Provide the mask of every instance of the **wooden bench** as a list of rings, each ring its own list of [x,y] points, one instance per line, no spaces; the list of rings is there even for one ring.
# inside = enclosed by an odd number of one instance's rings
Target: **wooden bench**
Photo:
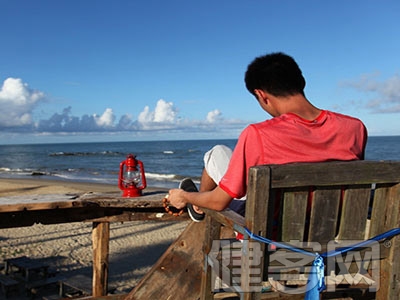
[[[59,297],[63,297],[68,293],[67,289],[70,289],[72,292],[72,294],[86,295],[90,295],[92,291],[92,280],[90,277],[83,275],[79,274],[74,276],[64,279],[60,281],[60,286]]]
[[[12,278],[6,275],[0,274],[0,284],[3,295],[7,298],[8,295],[11,290],[17,290],[19,285],[19,282]]]
[[[21,273],[22,279],[28,282],[31,280],[33,275],[38,275],[35,277],[42,278],[46,278],[47,276],[49,266],[35,259],[34,259],[25,256],[19,257],[5,260],[5,274]]]
[[[43,278],[41,279],[26,283],[25,286],[28,295],[34,296],[34,295],[38,294],[39,290],[46,287],[50,285],[56,285],[60,288],[62,280],[66,278],[62,276],[53,276],[51,277]]]
[[[228,209],[221,212],[206,210],[207,221],[206,238],[203,246],[206,262],[205,273],[202,278],[201,299],[214,299],[214,272],[227,281],[229,290],[236,292],[240,299],[288,298],[303,299],[306,286],[299,283],[308,277],[313,257],[306,262],[289,250],[285,250],[283,255],[294,258],[289,262],[283,258],[277,266],[273,266],[279,259],[280,252],[276,249],[249,237],[250,232],[255,235],[278,241],[287,242],[301,248],[306,247],[309,253],[322,253],[327,250],[337,249],[340,241],[352,243],[381,234],[391,229],[400,227],[400,162],[385,162],[355,161],[256,166],[250,169],[249,176],[245,218]],[[359,291],[358,299],[362,295],[379,299],[400,299],[400,261],[398,257],[400,250],[400,235],[387,240],[383,243],[375,243],[362,249],[354,249],[349,255],[352,261],[346,261],[346,255],[325,260],[325,275],[333,275],[325,280],[328,288],[322,293],[322,297],[331,297],[328,292],[336,293],[343,297],[349,293]],[[221,226],[243,233],[245,238],[238,251],[219,240]],[[240,261],[235,261],[235,254],[241,252]],[[219,257],[229,261],[224,263],[216,262]],[[280,207],[278,216],[275,207],[278,203]],[[343,282],[344,277],[354,282]],[[269,292],[261,293],[264,287]],[[289,266],[292,262],[296,267]],[[221,249],[221,245],[228,249]]]

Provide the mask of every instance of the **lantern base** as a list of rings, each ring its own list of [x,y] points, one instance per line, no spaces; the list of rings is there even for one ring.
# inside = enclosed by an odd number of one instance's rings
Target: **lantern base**
[[[136,190],[130,189],[126,189],[128,190],[123,190],[122,195],[122,197],[131,198],[135,197],[139,197],[142,196],[142,190],[134,189]]]

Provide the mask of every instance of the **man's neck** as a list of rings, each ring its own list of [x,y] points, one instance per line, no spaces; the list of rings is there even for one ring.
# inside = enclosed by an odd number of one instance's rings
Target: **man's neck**
[[[311,121],[316,119],[320,114],[321,110],[316,107],[309,102],[303,95],[299,94],[298,95],[290,96],[283,98],[276,99],[277,106],[279,114],[291,113],[295,114],[304,119]]]

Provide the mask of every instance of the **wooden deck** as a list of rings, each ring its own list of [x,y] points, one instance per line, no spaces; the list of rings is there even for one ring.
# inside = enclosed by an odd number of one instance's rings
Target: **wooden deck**
[[[137,198],[122,198],[119,193],[107,193],[103,194],[89,193],[81,195],[77,194],[55,194],[20,196],[0,197],[0,228],[8,228],[30,226],[36,223],[47,224],[52,224],[78,222],[92,222],[93,268],[92,297],[105,296],[108,288],[108,265],[110,226],[110,222],[120,222],[144,220],[171,221],[178,221],[187,220],[187,214],[175,217],[167,213],[162,202],[167,190],[160,190],[149,193]]]
[[[207,222],[195,223],[191,222],[186,229],[168,249],[139,283],[128,295],[120,295],[106,296],[108,288],[108,263],[110,222],[142,220],[176,221],[187,220],[187,214],[176,218],[165,212],[162,201],[165,195],[165,190],[156,191],[137,198],[123,198],[118,194],[86,194],[50,195],[11,197],[0,197],[0,228],[30,226],[35,223],[50,224],[76,222],[92,222],[93,268],[92,295],[81,298],[86,300],[181,299],[216,299],[212,288],[211,267],[206,264],[206,258],[212,248],[212,241],[220,239],[221,225],[246,234],[245,228],[264,237],[271,237],[273,232],[272,211],[276,196],[282,201],[279,237],[283,242],[296,239],[325,243],[336,238],[358,240],[364,240],[367,218],[371,219],[369,236],[373,236],[395,227],[400,227],[400,182],[400,163],[360,162],[318,164],[270,166],[255,167],[250,172],[248,196],[245,219],[230,211],[217,212],[207,210]],[[399,277],[400,265],[395,255],[400,247],[400,236],[392,239],[390,249],[381,249],[382,258],[380,270],[381,286],[377,294],[378,299],[399,299],[400,293]],[[250,291],[251,279],[251,257],[241,255],[241,289]],[[309,223],[306,209],[310,186],[313,187],[313,199]],[[260,292],[236,293],[243,299],[260,299]],[[267,261],[262,261],[259,268],[264,276],[268,276]],[[282,299],[289,298],[278,291],[269,295]],[[243,243],[242,253],[250,253],[249,243]],[[374,203],[369,217],[369,207],[372,196]],[[293,295],[295,299],[301,299],[304,295]]]

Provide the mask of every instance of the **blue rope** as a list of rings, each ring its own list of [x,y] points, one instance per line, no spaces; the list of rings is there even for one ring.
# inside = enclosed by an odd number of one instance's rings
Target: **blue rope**
[[[375,242],[392,237],[396,235],[400,234],[400,228],[395,228],[369,239],[353,245],[341,248],[324,253],[323,254],[313,253],[286,243],[273,241],[264,237],[253,234],[250,230],[245,227],[245,231],[251,239],[275,246],[279,248],[285,249],[306,255],[315,257],[312,265],[307,284],[307,291],[305,297],[306,300],[315,300],[319,299],[319,294],[325,289],[324,276],[325,269],[323,258],[327,258],[346,253],[353,250],[366,247]]]
[[[350,251],[354,250],[358,248],[363,248],[368,246],[374,242],[378,242],[378,241],[392,237],[396,235],[400,234],[400,228],[395,228],[369,239],[353,245],[341,248],[328,252],[325,253],[320,256],[322,256],[326,258],[336,256],[336,255],[346,253]]]

